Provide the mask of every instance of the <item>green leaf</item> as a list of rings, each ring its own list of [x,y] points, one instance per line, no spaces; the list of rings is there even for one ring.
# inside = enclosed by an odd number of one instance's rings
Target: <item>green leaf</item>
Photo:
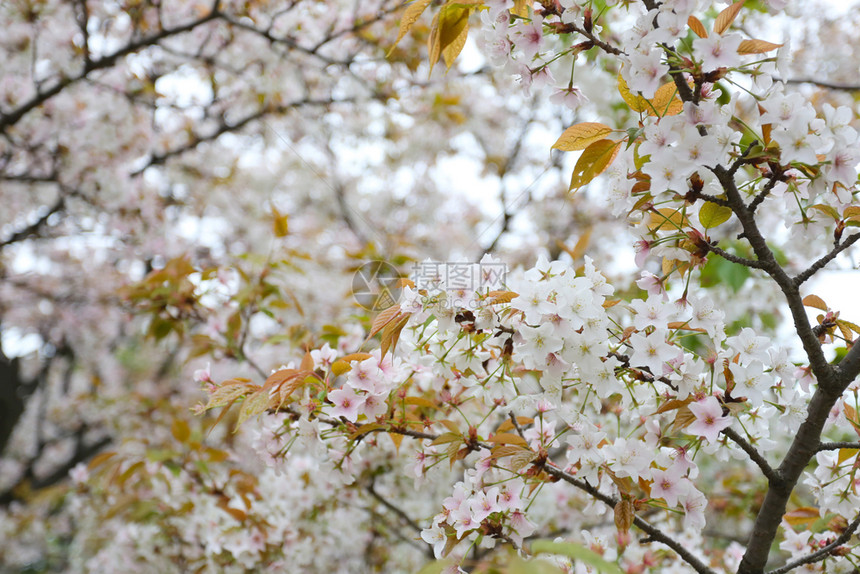
[[[615,564],[607,561],[598,554],[580,544],[569,542],[554,542],[546,540],[539,540],[531,543],[531,550],[535,553],[549,553],[568,557],[592,567],[599,573],[612,574],[623,574],[621,569]]]
[[[730,219],[733,213],[731,208],[713,203],[707,202],[699,209],[699,221],[705,229],[710,229],[718,226]]]

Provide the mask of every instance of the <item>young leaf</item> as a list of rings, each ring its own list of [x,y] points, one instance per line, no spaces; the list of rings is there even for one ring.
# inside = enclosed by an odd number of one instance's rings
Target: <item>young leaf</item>
[[[381,357],[384,358],[388,351],[395,349],[401,333],[408,322],[411,315],[409,314],[401,314],[396,320],[389,323],[383,331],[380,348],[381,352]]]
[[[811,209],[815,209],[829,216],[835,221],[841,220],[841,217],[837,210],[831,206],[823,204],[816,204],[808,207]]]
[[[607,169],[617,155],[622,142],[613,142],[612,140],[602,139],[589,145],[583,152],[577,162],[572,175],[569,190],[578,189],[590,182],[597,176]]]
[[[399,304],[396,304],[384,310],[375,318],[372,324],[368,339],[372,338],[374,336],[380,331],[389,323],[393,321],[400,313],[401,309]]]
[[[596,141],[603,139],[613,131],[612,128],[601,123],[591,122],[584,122],[572,126],[566,129],[563,133],[553,145],[552,148],[564,151],[572,151],[583,150]]]
[[[174,419],[171,426],[171,431],[174,438],[181,443],[185,443],[189,438],[191,433],[189,425],[186,420],[178,419]]]
[[[793,526],[803,525],[806,528],[820,519],[820,513],[818,509],[813,507],[800,507],[784,514],[783,519],[789,524]]]
[[[655,211],[652,211],[649,218],[648,227],[650,231],[664,231],[679,230],[690,225],[690,223],[687,217],[679,210],[668,208],[660,208]]]
[[[462,440],[463,436],[460,434],[452,432],[447,432],[439,436],[431,442],[431,446],[434,446],[442,444],[451,443]]]
[[[838,463],[840,465],[850,458],[854,458],[860,451],[860,450],[856,449],[848,448],[843,448],[838,450]]]
[[[619,92],[624,100],[632,111],[641,113],[649,109],[648,101],[641,96],[632,94],[626,82],[620,73],[617,77],[617,84]]]
[[[718,226],[730,219],[733,213],[730,207],[718,205],[714,203],[707,202],[700,207],[699,216],[699,221],[705,229],[710,229]]]
[[[433,0],[417,0],[408,6],[401,19],[398,35],[394,43],[389,50],[386,56],[389,57],[396,46],[408,32],[409,30]]]
[[[699,19],[692,15],[688,19],[688,26],[695,34],[701,38],[707,38],[708,34],[707,31],[702,23]]]
[[[268,389],[261,389],[245,399],[240,410],[236,425],[235,432],[248,419],[267,410],[269,406],[269,394]]]
[[[473,8],[454,3],[447,3],[435,17],[431,26],[431,31],[428,41],[428,48],[430,55],[430,72],[441,56],[444,56],[446,64],[449,68],[465,43],[465,37],[460,37],[468,32],[468,18]]]
[[[529,444],[521,437],[517,434],[511,433],[499,433],[486,440],[488,442],[502,444],[510,444],[525,447]]]
[[[668,82],[656,90],[654,98],[647,100],[648,104],[647,111],[649,115],[657,115],[661,117],[669,115],[677,115],[683,111],[683,103],[677,96],[677,85],[673,82]]]
[[[678,409],[687,405],[695,399],[693,397],[689,397],[683,400],[677,399],[671,399],[662,404],[655,412],[654,414],[660,414],[671,410]]]
[[[614,523],[619,534],[623,534],[629,531],[633,524],[635,514],[633,501],[628,498],[623,498],[615,505],[614,512]]]
[[[717,17],[714,23],[714,33],[721,34],[730,27],[736,18],[746,0],[740,0],[724,9]]]
[[[464,24],[455,37],[443,47],[442,52],[443,59],[448,69],[451,68],[455,60],[462,50],[466,43],[469,29],[468,20],[469,11],[464,11],[464,16],[463,20]],[[442,42],[445,42],[444,37]]]
[[[783,46],[783,44],[777,44],[765,41],[763,40],[754,39],[750,40],[744,40],[740,42],[738,49],[738,54],[742,55],[751,54],[759,54],[768,52]]]
[[[498,433],[503,433],[513,429],[515,424],[509,419],[504,420],[495,431]],[[533,423],[534,419],[528,417],[521,416],[517,417],[517,424],[521,427],[529,425]]]
[[[507,303],[518,297],[517,293],[509,291],[490,291],[487,295],[487,301],[491,304],[500,304]]]
[[[843,218],[848,218],[853,217],[860,216],[860,206],[849,206],[844,209],[843,214]]]
[[[532,3],[528,0],[514,0],[514,7],[510,11],[511,14],[524,18],[528,17],[528,6]]]
[[[273,231],[276,237],[285,237],[288,233],[288,224],[289,214],[283,214],[272,205],[273,227]]]
[[[829,309],[825,302],[819,297],[815,295],[807,295],[802,301],[805,306],[812,307],[825,311]]]

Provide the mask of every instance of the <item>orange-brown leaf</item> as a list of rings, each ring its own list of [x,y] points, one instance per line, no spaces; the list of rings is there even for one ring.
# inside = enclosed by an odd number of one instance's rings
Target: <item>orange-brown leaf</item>
[[[700,20],[696,16],[691,15],[688,19],[688,26],[695,34],[701,38],[707,38],[708,34],[704,26]]]
[[[738,50],[738,54],[744,55],[749,54],[759,54],[768,52],[779,48],[783,46],[783,44],[777,44],[765,41],[763,40],[753,39],[751,40],[743,40],[739,45]]]
[[[633,524],[635,514],[633,501],[628,498],[623,498],[617,502],[614,509],[614,519],[615,525],[619,534],[623,534],[629,531]]]
[[[795,526],[799,525],[808,526],[817,521],[820,517],[820,513],[818,509],[813,507],[800,507],[784,514],[783,519],[791,525]]]
[[[191,432],[188,422],[182,419],[174,419],[171,425],[171,431],[174,438],[181,443],[185,443],[189,439]]]
[[[511,433],[498,433],[487,439],[487,442],[502,444],[510,444],[523,447],[527,447],[528,445],[527,441],[517,434]]]
[[[395,349],[401,333],[408,322],[410,314],[402,314],[401,316],[387,325],[383,331],[380,348],[382,357],[384,358],[389,350],[393,351]]]
[[[519,296],[517,293],[510,291],[490,291],[487,295],[488,300],[490,304],[494,304],[507,303]]]
[[[693,397],[689,397],[683,400],[677,399],[671,399],[662,404],[655,412],[654,414],[659,414],[673,410],[678,409],[687,405],[693,401]]]
[[[738,15],[746,0],[740,0],[732,4],[720,12],[714,23],[714,33],[721,34],[730,27]]]
[[[826,303],[819,297],[815,295],[807,295],[802,301],[804,306],[816,308],[825,311],[829,309]]]
[[[511,419],[507,419],[502,422],[496,430],[497,433],[503,433],[514,428],[514,425]],[[519,416],[521,417],[516,417],[517,423],[521,427],[529,425],[533,423],[534,419],[527,417]]]
[[[452,432],[447,432],[439,436],[431,442],[431,446],[455,442],[463,440],[463,435],[458,433]]]
[[[374,320],[372,324],[368,339],[373,337],[380,331],[390,322],[401,313],[401,309],[399,304],[396,304],[382,311]]]
[[[672,426],[672,430],[680,430],[685,428],[696,420],[695,416],[689,408],[689,407],[685,405],[677,409],[677,413]]]
[[[659,87],[653,98],[648,101],[649,105],[647,111],[649,115],[657,115],[661,117],[669,115],[677,115],[683,111],[683,103],[677,95],[677,85],[673,82],[669,82]]]

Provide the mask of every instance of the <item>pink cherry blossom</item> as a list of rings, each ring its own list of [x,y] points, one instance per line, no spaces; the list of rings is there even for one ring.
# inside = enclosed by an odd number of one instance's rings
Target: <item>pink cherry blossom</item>
[[[355,389],[351,387],[344,387],[331,391],[328,395],[329,400],[334,403],[334,407],[329,407],[329,414],[334,417],[343,417],[350,422],[354,422],[357,420],[365,401],[365,397],[357,393]]]
[[[722,407],[715,396],[709,396],[700,401],[691,403],[687,406],[697,419],[686,428],[692,434],[699,435],[709,442],[715,442],[721,431],[731,425],[732,419],[722,414]]]

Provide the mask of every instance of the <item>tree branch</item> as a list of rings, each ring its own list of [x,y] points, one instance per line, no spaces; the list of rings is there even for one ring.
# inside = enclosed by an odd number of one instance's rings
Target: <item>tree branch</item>
[[[819,259],[803,272],[794,277],[793,282],[798,287],[810,278],[817,272],[824,267],[838,255],[850,247],[860,239],[860,233],[855,233],[844,240],[828,253]]]
[[[172,28],[164,29],[156,33],[131,42],[114,52],[97,60],[85,61],[83,69],[76,75],[59,79],[53,86],[46,90],[41,90],[29,100],[8,113],[0,115],[0,133],[5,132],[8,128],[13,126],[30,111],[42,105],[50,99],[72,85],[88,77],[90,73],[113,66],[118,60],[170,37],[185,33],[214,20],[222,16],[217,9],[213,9],[206,15],[183,25]]]
[[[722,433],[739,446],[759,468],[771,485],[781,483],[782,479],[776,471],[771,467],[766,459],[745,439],[730,427],[723,429]]]
[[[137,177],[149,168],[158,165],[162,165],[168,160],[192,150],[202,143],[213,141],[225,134],[238,131],[252,122],[263,118],[269,115],[280,115],[292,110],[308,106],[326,106],[341,103],[349,103],[354,102],[354,98],[332,99],[316,99],[306,98],[282,105],[264,107],[232,123],[224,121],[211,133],[204,135],[193,134],[190,141],[184,145],[159,154],[155,153],[151,154],[148,160],[139,168],[130,173],[132,177]]]
[[[372,497],[396,515],[402,520],[411,528],[419,533],[424,529],[419,525],[402,510],[380,495],[375,491],[373,481],[368,485],[367,490]]]
[[[761,269],[765,270],[765,266],[761,261],[749,259],[733,255],[720,248],[705,241],[703,241],[701,245],[706,246],[707,250],[712,252],[726,260],[735,263],[751,268]]]
[[[820,443],[816,449],[818,452],[822,451],[842,449],[844,448],[849,449],[860,449],[860,442],[848,442],[843,441],[839,442],[828,442]]]
[[[806,556],[790,562],[779,568],[768,572],[767,574],[784,574],[797,567],[816,562],[825,559],[835,550],[840,546],[849,540],[860,524],[860,514],[847,528],[844,532],[831,543],[817,551]]]
[[[777,261],[758,227],[753,214],[744,203],[733,177],[723,166],[719,165],[712,169],[720,182],[731,204],[731,208],[741,223],[744,234],[761,265],[761,269],[767,272],[782,291],[791,312],[795,327],[795,331],[800,339],[813,371],[820,384],[828,385],[833,377],[833,371],[823,352],[820,342],[813,332],[797,286]]]
[[[39,230],[46,224],[51,217],[65,209],[67,199],[73,195],[73,192],[64,193],[61,185],[61,193],[54,203],[34,222],[14,232],[7,238],[0,242],[0,249],[12,244],[29,238],[38,234]]]
[[[662,543],[677,553],[679,557],[690,565],[698,574],[716,574],[713,570],[676,540],[638,516],[634,516],[634,523],[637,527],[648,535],[649,540]],[[612,509],[618,502],[615,498],[602,493],[596,488],[584,481],[576,478],[551,464],[546,464],[543,469],[547,473],[569,483],[604,503]]]

